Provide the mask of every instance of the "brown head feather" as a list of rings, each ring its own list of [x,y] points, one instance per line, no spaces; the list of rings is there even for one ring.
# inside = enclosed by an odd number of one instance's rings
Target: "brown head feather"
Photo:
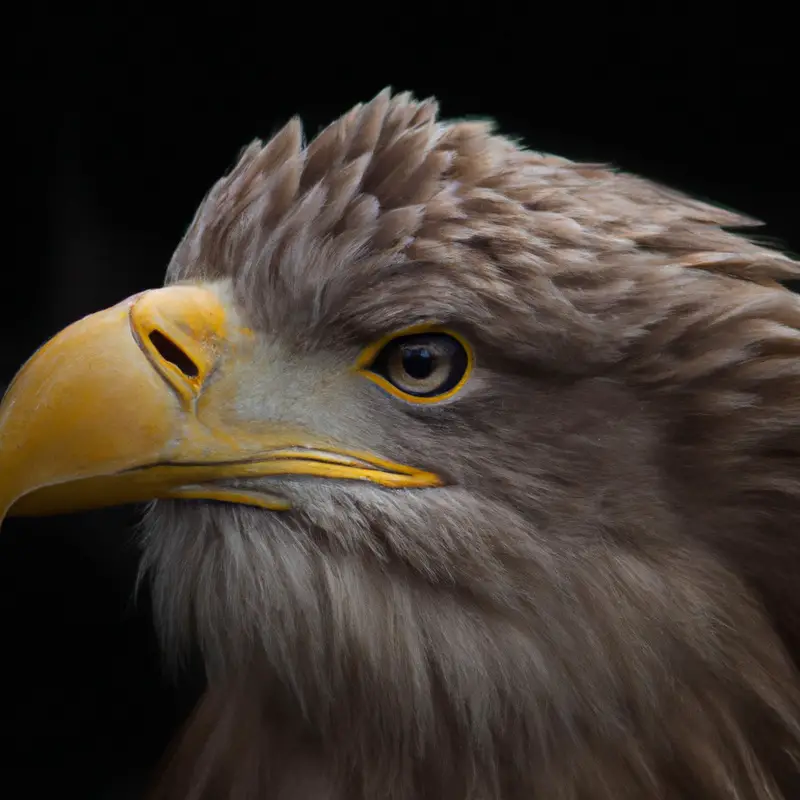
[[[547,798],[553,800],[672,798],[787,800],[797,791],[800,714],[795,658],[800,651],[800,604],[795,587],[800,561],[800,301],[776,282],[800,276],[800,264],[729,230],[753,221],[611,170],[525,150],[482,122],[439,123],[435,103],[386,92],[349,112],[304,147],[300,123],[294,119],[265,146],[256,141],[205,199],[168,269],[168,281],[227,280],[254,328],[312,371],[393,330],[426,320],[453,325],[474,341],[482,371],[465,397],[428,417],[358,398],[340,407],[326,394],[315,412],[388,452],[447,471],[453,487],[431,495],[297,486],[306,503],[289,515],[161,502],[150,512],[144,568],[152,573],[157,617],[167,649],[176,654],[191,639],[203,652],[213,687],[173,765],[165,796],[315,798]],[[249,736],[221,734],[238,718]],[[192,773],[197,757],[209,770]]]

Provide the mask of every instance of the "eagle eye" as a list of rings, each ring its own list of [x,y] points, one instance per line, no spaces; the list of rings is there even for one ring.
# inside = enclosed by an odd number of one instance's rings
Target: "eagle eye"
[[[471,371],[473,358],[469,345],[460,337],[449,332],[438,330],[423,330],[396,334],[368,348],[359,360],[359,371],[391,394],[409,402],[420,403],[439,402],[455,395],[465,384]]]

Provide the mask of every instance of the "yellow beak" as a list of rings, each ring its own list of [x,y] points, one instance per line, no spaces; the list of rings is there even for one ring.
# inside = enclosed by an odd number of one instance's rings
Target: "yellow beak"
[[[170,497],[212,499],[283,510],[290,506],[285,498],[224,486],[227,480],[275,475],[303,474],[325,478],[365,480],[389,487],[419,487],[440,485],[437,475],[367,454],[351,451],[304,431],[291,430],[266,420],[255,424],[239,421],[231,411],[238,387],[236,364],[243,358],[252,334],[237,325],[235,315],[216,291],[205,286],[176,286],[138,294],[115,306],[74,323],[43,346],[20,370],[0,404],[0,521],[7,515],[44,515]]]

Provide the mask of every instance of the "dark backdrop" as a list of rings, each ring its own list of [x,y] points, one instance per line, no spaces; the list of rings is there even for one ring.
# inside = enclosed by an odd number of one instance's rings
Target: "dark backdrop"
[[[433,3],[422,9],[377,5],[361,12],[329,8],[338,18],[322,24],[313,6],[222,9],[214,19],[201,12],[129,11],[114,3],[105,11],[48,15],[38,8],[10,27],[13,62],[6,74],[3,117],[12,137],[3,170],[10,179],[4,234],[13,244],[0,260],[0,386],[41,342],[72,320],[158,283],[171,253],[205,191],[252,138],[269,136],[295,112],[302,115],[311,134],[355,103],[370,98],[387,84],[440,98],[445,116],[488,115],[535,147],[579,158],[614,163],[763,219],[767,236],[800,251],[796,103],[799,63],[785,32],[790,23],[763,6],[716,14],[707,5],[677,14],[669,3],[613,15],[599,8],[591,19],[579,6],[546,10],[528,4],[463,8]],[[161,675],[145,596],[134,604],[132,594],[137,558],[132,536],[137,509],[120,509],[57,519],[6,523],[0,538],[0,794],[10,797],[45,798],[56,785],[65,795],[90,798],[139,797],[143,781],[192,703],[200,684],[195,677],[172,686]],[[4,791],[21,778],[26,789]]]

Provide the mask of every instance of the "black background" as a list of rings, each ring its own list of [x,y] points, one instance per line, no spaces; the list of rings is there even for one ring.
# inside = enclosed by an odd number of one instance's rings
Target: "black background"
[[[765,220],[764,233],[788,249],[800,250],[796,98],[800,71],[789,18],[763,4],[743,10],[698,4],[678,12],[671,3],[618,12],[503,4],[466,7],[431,5],[326,8],[327,21],[310,5],[224,8],[212,16],[203,7],[129,11],[123,6],[55,15],[36,8],[8,27],[12,60],[6,73],[3,119],[11,137],[4,163],[7,204],[3,235],[12,243],[0,260],[0,385],[5,384],[32,350],[72,320],[160,282],[167,260],[205,192],[251,138],[267,137],[297,112],[311,134],[359,101],[367,100],[386,85],[440,98],[444,116],[492,116],[505,132],[523,136],[530,146],[581,159],[610,162]],[[0,539],[0,795],[43,798],[55,787],[68,796],[92,798],[140,797],[141,785],[199,690],[196,678],[173,687],[161,674],[145,596],[134,603],[136,509],[118,509],[65,518],[5,523]]]

